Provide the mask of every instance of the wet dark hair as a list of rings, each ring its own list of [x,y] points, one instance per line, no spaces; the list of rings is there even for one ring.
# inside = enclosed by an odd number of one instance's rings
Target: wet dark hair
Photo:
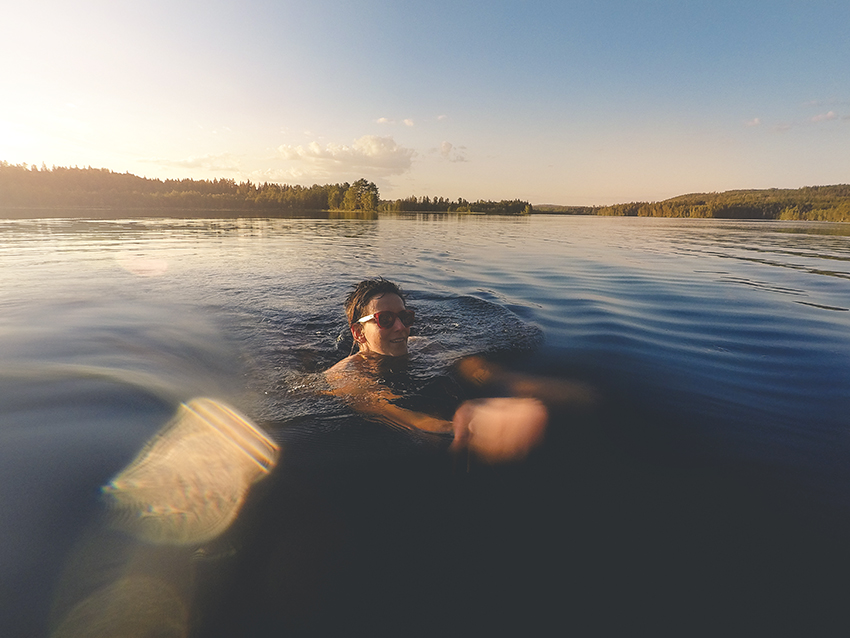
[[[397,284],[382,277],[364,280],[354,285],[352,291],[346,298],[344,306],[349,325],[351,325],[359,319],[364,316],[364,311],[366,307],[373,298],[390,293],[398,295],[406,304],[406,295]]]

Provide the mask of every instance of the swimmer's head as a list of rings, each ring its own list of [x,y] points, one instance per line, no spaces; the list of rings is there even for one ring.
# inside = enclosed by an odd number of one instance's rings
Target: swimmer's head
[[[345,301],[344,308],[350,325],[369,313],[365,312],[367,306],[371,300],[375,297],[389,293],[397,295],[404,302],[406,298],[405,294],[397,284],[382,277],[364,280],[353,286],[353,290],[347,297]]]
[[[355,285],[353,290],[346,299],[344,307],[354,341],[358,344],[360,352],[392,356],[402,356],[408,354],[407,341],[411,330],[397,314],[406,310],[404,293],[398,285],[383,278],[363,280]],[[397,315],[389,327],[381,327],[375,318],[362,323],[358,320],[380,312],[386,312]]]

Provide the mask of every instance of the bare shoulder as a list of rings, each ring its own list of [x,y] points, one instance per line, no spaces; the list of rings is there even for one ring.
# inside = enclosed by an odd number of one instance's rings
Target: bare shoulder
[[[359,409],[364,409],[367,403],[368,405],[395,400],[399,397],[392,392],[388,387],[377,381],[375,368],[376,361],[360,353],[357,353],[342,360],[333,366],[324,373],[332,394],[356,402]]]
[[[362,354],[358,353],[347,357],[338,362],[330,368],[324,373],[328,381],[337,380],[341,378],[350,378],[356,376],[364,376],[366,373],[366,361]]]
[[[329,378],[332,378],[345,373],[352,369],[353,365],[352,359],[357,355],[352,355],[338,362],[323,373]]]
[[[341,360],[325,372],[325,378],[331,387],[332,392],[339,395],[354,394],[360,394],[369,386],[375,385],[375,381],[369,377],[364,369],[365,362],[363,356],[358,353]]]

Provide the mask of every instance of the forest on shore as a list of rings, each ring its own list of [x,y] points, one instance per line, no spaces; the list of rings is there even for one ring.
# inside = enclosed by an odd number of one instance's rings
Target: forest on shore
[[[189,210],[232,212],[251,215],[287,214],[302,211],[342,211],[352,213],[398,212],[461,213],[524,215],[534,213],[621,216],[734,219],[850,221],[850,185],[811,186],[795,189],[736,190],[717,193],[688,194],[657,202],[636,202],[606,206],[581,206],[533,205],[523,200],[473,201],[424,196],[381,201],[378,186],[365,179],[343,183],[307,186],[270,183],[237,182],[232,179],[196,180],[152,179],[106,169],[34,166],[0,161],[0,216],[9,216],[14,209],[65,211],[69,215],[80,209],[112,209],[123,212],[155,210],[163,214]]]
[[[160,211],[208,210],[260,214],[288,213],[301,211],[396,212],[414,211],[501,214],[527,214],[533,210],[529,203],[517,200],[495,202],[481,200],[472,203],[461,198],[454,202],[445,198],[415,197],[381,202],[378,187],[365,179],[343,183],[307,186],[270,183],[255,184],[250,181],[238,182],[232,179],[196,180],[150,179],[127,173],[117,173],[106,169],[33,166],[0,161],[0,209],[36,209],[69,210],[87,208],[119,209],[123,211],[154,209]]]
[[[534,209],[538,212],[619,216],[737,219],[839,221],[850,222],[850,185],[814,186],[792,189],[737,190],[716,193],[702,193],[682,195],[658,202],[636,202],[598,207],[577,207],[546,205],[537,205]]]

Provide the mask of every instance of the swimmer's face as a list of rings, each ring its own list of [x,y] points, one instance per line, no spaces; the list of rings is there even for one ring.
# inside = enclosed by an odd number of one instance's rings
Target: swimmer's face
[[[363,323],[355,323],[352,327],[352,334],[359,344],[360,352],[392,356],[403,356],[408,354],[408,339],[410,335],[410,328],[403,325],[400,319],[396,318],[394,324],[388,328],[382,330],[374,319]],[[371,298],[365,309],[363,317],[383,311],[392,311],[397,313],[405,309],[405,305],[401,297],[393,293],[387,293]]]

